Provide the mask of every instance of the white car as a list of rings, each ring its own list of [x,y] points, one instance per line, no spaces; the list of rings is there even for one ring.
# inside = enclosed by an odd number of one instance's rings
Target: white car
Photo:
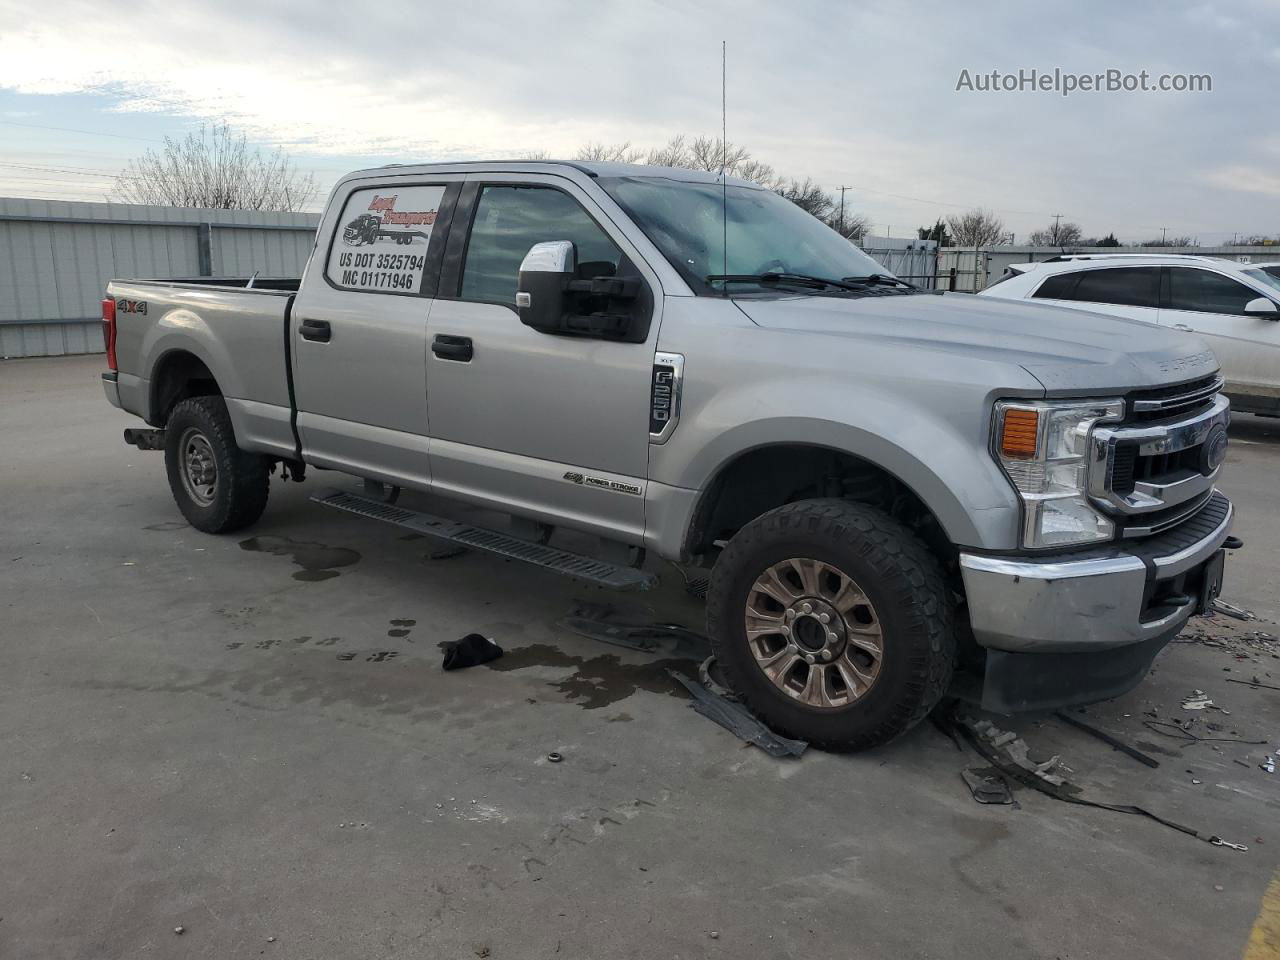
[[[1206,256],[1121,254],[1060,255],[1045,261],[1010,265],[1002,278],[978,294],[982,296],[1009,299],[1036,299],[1059,306],[1140,320],[1200,335],[1212,348],[1219,361],[1234,410],[1277,416],[1280,408],[1280,264],[1246,264]]]

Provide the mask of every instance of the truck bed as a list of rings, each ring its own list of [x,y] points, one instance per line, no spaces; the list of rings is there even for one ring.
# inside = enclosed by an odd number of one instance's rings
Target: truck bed
[[[194,363],[204,365],[219,384],[243,447],[277,455],[294,456],[297,446],[291,423],[288,317],[300,281],[290,278],[254,278],[253,287],[246,287],[249,278],[204,277],[166,280],[112,280],[106,294],[116,302],[117,391],[120,407],[155,425],[161,422],[172,400],[166,385],[167,372]]]

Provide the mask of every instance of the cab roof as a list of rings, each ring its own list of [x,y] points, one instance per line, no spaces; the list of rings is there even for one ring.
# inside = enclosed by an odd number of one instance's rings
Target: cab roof
[[[354,171],[344,178],[360,179],[388,175],[411,175],[449,172],[454,173],[486,172],[505,173],[563,172],[567,169],[595,178],[640,177],[660,177],[684,182],[720,184],[720,172],[660,166],[593,161],[504,159],[485,161],[457,161],[417,164],[392,164]],[[730,175],[724,179],[731,185],[750,188],[766,189],[759,184]]]

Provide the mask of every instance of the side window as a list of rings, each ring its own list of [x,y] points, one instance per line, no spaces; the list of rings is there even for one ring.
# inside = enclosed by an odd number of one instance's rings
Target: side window
[[[1243,315],[1245,305],[1260,294],[1227,277],[1207,270],[1184,267],[1171,267],[1170,272],[1168,308],[1178,310]]]
[[[1080,272],[1071,272],[1048,277],[1033,294],[1034,298],[1060,299],[1071,299],[1075,287],[1081,276]]]
[[[538,242],[569,239],[576,245],[579,276],[585,278],[616,275],[622,255],[618,248],[573,198],[558,189],[539,186],[491,185],[483,188],[480,194],[466,250],[460,294],[461,299],[494,302],[514,306],[520,264],[531,247]]]
[[[344,205],[329,252],[325,273],[331,284],[346,290],[417,295],[421,291],[429,244],[445,189],[443,185],[386,187],[355,190]]]
[[[1076,301],[1144,307],[1157,307],[1159,302],[1159,268],[1149,267],[1145,268],[1115,268],[1084,271],[1071,298]]]

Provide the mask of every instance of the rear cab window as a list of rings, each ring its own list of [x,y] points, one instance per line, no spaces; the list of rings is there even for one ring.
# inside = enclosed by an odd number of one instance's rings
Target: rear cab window
[[[438,262],[438,243],[433,244],[437,223],[443,222],[456,190],[447,198],[450,187],[445,184],[383,185],[355,190],[348,196],[338,220],[325,265],[325,277],[332,287],[348,291],[416,296],[433,294],[432,262]],[[424,284],[424,278],[429,278],[432,284]]]

